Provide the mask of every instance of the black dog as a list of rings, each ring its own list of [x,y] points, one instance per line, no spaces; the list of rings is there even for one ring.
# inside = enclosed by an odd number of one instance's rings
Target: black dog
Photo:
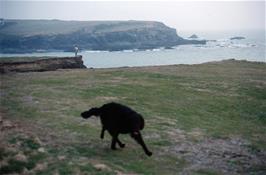
[[[108,103],[99,108],[92,108],[88,111],[81,113],[81,116],[86,119],[94,115],[95,116],[99,116],[101,120],[102,126],[101,137],[103,140],[104,136],[104,131],[107,130],[112,137],[111,148],[111,149],[115,150],[116,148],[116,144],[117,142],[122,149],[125,146],[118,138],[119,133],[124,134],[130,133],[131,137],[133,137],[142,147],[145,152],[149,157],[153,154],[147,148],[143,140],[140,132],[144,127],[144,120],[142,116],[133,110],[126,106],[117,103],[111,102],[113,103]]]

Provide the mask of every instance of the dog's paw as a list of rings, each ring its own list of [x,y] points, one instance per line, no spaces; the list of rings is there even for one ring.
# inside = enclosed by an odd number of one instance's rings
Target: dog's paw
[[[122,148],[126,147],[125,146],[125,144],[118,145]]]
[[[146,155],[151,156],[152,156],[152,152],[146,152]]]

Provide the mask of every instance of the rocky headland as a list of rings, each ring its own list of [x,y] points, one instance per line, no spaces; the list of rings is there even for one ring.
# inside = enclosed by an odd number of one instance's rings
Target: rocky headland
[[[73,51],[74,46],[78,46],[80,50],[105,50],[112,51],[138,49],[141,50],[158,48],[163,47],[169,47],[186,44],[206,44],[206,40],[194,40],[190,39],[188,40],[183,38],[177,34],[176,29],[169,27],[160,22],[154,21],[136,21],[132,20],[128,21],[72,21],[50,20],[3,20],[3,24],[0,27],[0,53],[18,53],[41,52],[54,50],[59,51]]]

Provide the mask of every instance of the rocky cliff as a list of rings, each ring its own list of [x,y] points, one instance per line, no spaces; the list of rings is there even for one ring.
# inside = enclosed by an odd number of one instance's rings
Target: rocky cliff
[[[37,59],[33,61],[10,61],[0,62],[0,73],[15,72],[32,72],[53,71],[59,69],[66,69],[83,68],[87,68],[83,65],[82,56],[77,56],[79,57],[71,57],[53,58],[41,59]]]
[[[72,51],[74,46],[77,45],[81,49],[94,50],[107,50],[112,51],[130,49],[149,49],[161,47],[169,47],[184,44],[205,44],[207,41],[187,40],[177,35],[176,29],[171,28],[160,22],[150,21],[71,21],[49,20],[5,20],[4,24],[0,26],[0,52],[4,53],[5,52],[32,52],[50,50],[55,50]]]

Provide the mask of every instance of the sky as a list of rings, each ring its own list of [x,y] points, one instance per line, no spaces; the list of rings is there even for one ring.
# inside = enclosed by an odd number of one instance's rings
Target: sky
[[[160,21],[171,27],[181,30],[246,30],[261,29],[265,30],[265,1],[150,1],[72,1],[26,1],[0,0],[0,17],[10,19],[49,19],[72,20],[143,20]]]

